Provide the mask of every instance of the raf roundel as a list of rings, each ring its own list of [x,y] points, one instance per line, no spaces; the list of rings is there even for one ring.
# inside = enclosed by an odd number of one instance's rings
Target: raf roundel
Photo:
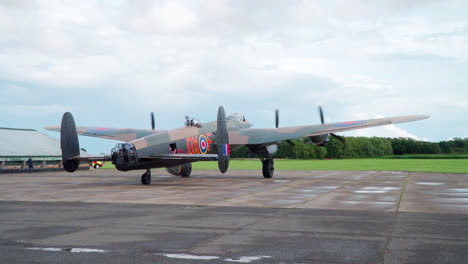
[[[204,135],[200,135],[199,140],[199,147],[200,151],[202,154],[206,154],[207,152],[208,146],[206,138]]]

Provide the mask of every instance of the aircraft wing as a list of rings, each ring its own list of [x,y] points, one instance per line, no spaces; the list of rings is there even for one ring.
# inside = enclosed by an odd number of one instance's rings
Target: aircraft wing
[[[79,135],[94,137],[109,139],[128,142],[136,139],[141,138],[146,136],[163,132],[163,130],[138,129],[124,128],[117,128],[95,127],[90,127],[78,126],[76,128]],[[58,132],[60,132],[60,126],[50,126],[43,129]]]
[[[158,154],[154,155],[140,158],[143,160],[182,160],[186,162],[207,161],[218,161],[218,154]],[[112,155],[96,155],[82,156],[80,155],[70,158],[71,160],[90,161],[112,161]]]
[[[92,155],[84,156],[78,155],[80,156],[75,156],[70,158],[70,160],[88,161],[112,161],[112,157],[109,155]]]
[[[264,129],[256,129],[252,128],[233,131],[229,131],[229,144],[263,144],[276,142],[291,139],[305,137],[322,135],[332,133],[378,126],[410,122],[429,118],[429,116],[417,115],[405,116],[375,119],[344,122],[319,124],[315,125],[288,127]]]
[[[144,157],[140,158],[142,159],[153,160],[157,159],[160,160],[182,160],[187,162],[206,161],[217,161],[218,159],[218,154],[159,154],[150,156]]]

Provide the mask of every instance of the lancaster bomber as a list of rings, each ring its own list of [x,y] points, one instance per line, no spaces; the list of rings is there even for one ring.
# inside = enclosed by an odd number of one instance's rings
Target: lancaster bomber
[[[148,186],[151,182],[151,168],[160,168],[165,167],[168,172],[176,176],[189,177],[192,170],[191,162],[202,161],[218,161],[218,166],[221,173],[225,173],[228,169],[230,152],[247,144],[249,152],[258,156],[262,163],[263,176],[270,179],[274,173],[274,156],[278,149],[278,144],[282,141],[286,141],[292,144],[291,139],[300,138],[309,138],[312,143],[324,147],[329,141],[329,136],[334,135],[339,139],[344,140],[333,133],[357,129],[415,121],[429,118],[429,116],[419,115],[405,116],[333,123],[324,123],[323,112],[319,107],[321,124],[289,127],[278,127],[279,119],[276,109],[276,128],[252,128],[252,124],[245,119],[244,115],[237,113],[226,115],[224,109],[221,105],[218,110],[217,121],[202,123],[196,118],[186,118],[185,126],[172,130],[155,130],[154,115],[151,113],[152,129],[126,129],[76,126],[72,113],[66,112],[62,118],[61,126],[47,127],[45,129],[61,133],[60,141],[61,145],[63,166],[66,171],[73,172],[79,167],[80,161],[111,161],[119,171],[125,171],[143,169],[147,171],[141,176],[141,183]],[[78,139],[78,135],[118,140],[125,143],[118,143],[111,151],[111,155],[87,156],[80,156],[80,149]]]

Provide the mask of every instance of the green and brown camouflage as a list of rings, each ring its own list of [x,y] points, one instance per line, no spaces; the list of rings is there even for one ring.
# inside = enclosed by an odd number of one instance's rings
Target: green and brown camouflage
[[[171,174],[189,176],[191,171],[190,162],[209,160],[217,160],[221,157],[219,152],[224,148],[218,148],[219,143],[218,136],[219,130],[217,121],[201,123],[195,118],[187,121],[185,126],[173,130],[127,129],[77,126],[77,134],[87,136],[118,140],[127,143],[119,143],[112,151],[110,156],[87,157],[90,160],[111,159],[118,169],[123,171],[139,169],[146,169],[166,167]],[[250,152],[258,155],[263,163],[263,172],[265,177],[271,177],[274,169],[273,160],[279,142],[302,137],[309,137],[314,144],[324,146],[328,141],[328,135],[333,133],[357,129],[415,121],[429,118],[429,116],[417,115],[333,123],[325,123],[313,125],[273,128],[253,128],[243,115],[235,113],[225,117],[227,130],[227,155],[232,151],[242,146],[247,145]],[[119,153],[126,150],[132,153],[119,160]],[[60,127],[46,127],[47,130],[60,131]],[[74,157],[79,160],[86,157]],[[222,109],[224,115],[224,110],[221,106],[218,112]]]

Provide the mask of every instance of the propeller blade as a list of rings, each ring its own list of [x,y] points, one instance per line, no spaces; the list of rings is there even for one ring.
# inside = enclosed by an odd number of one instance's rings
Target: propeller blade
[[[155,125],[154,112],[151,112],[151,124],[152,130],[155,130]]]
[[[275,111],[275,123],[277,129],[279,126],[279,111],[277,108]]]
[[[346,139],[344,137],[336,135],[337,134],[332,133],[330,134],[339,140],[343,143],[346,143]]]
[[[324,118],[323,111],[321,106],[319,106],[319,111],[320,115],[321,123],[324,124]]]

